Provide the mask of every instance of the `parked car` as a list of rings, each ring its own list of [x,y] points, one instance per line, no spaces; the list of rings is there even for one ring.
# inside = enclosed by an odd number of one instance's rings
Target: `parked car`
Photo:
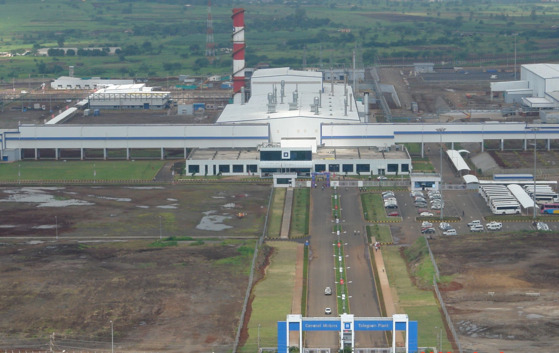
[[[434,214],[430,212],[423,212],[419,215],[422,217],[430,217],[434,216]]]
[[[414,197],[414,202],[426,202],[426,199],[420,196],[416,197]]]
[[[427,203],[423,202],[415,202],[414,205],[416,207],[423,208],[427,207]]]
[[[450,228],[443,232],[443,235],[447,235],[451,236],[453,235],[457,235],[457,231],[453,228]]]
[[[380,194],[384,195],[386,194],[390,194],[394,195],[394,192],[390,190],[386,191],[384,191]]]
[[[386,180],[389,179],[385,176],[379,176],[378,175],[377,180]]]
[[[487,230],[501,230],[502,228],[502,224],[503,223],[494,221],[487,224],[486,225]]]
[[[387,215],[390,217],[395,217],[400,216],[399,212],[397,211],[391,211],[393,212],[389,212]]]
[[[435,233],[435,229],[432,227],[421,228],[421,233],[424,234]]]
[[[484,226],[481,224],[475,224],[470,227],[470,231],[473,232],[483,232],[484,230]]]
[[[410,193],[410,195],[412,198],[415,197],[422,197],[424,196],[423,192],[419,191],[414,191]]]
[[[417,210],[418,214],[420,214],[424,212],[429,212],[429,210],[425,208],[418,208]]]
[[[429,227],[433,227],[433,224],[432,223],[427,221],[423,221],[421,225],[423,229],[424,228]]]
[[[398,205],[395,203],[386,203],[385,206],[385,208],[398,208]]]
[[[382,195],[383,199],[394,198],[395,198],[395,195],[393,193],[390,193]]]
[[[479,220],[476,220],[472,221],[467,224],[469,228],[470,227],[471,227],[475,225],[481,225],[481,221]]]
[[[538,231],[550,231],[550,229],[548,225],[546,223],[542,222],[537,222],[536,227]]]
[[[452,229],[452,227],[449,223],[445,222],[441,222],[439,225],[439,228],[442,230],[447,230]]]
[[[440,210],[442,207],[443,206],[439,203],[434,203],[436,204],[431,204],[430,207],[432,210]]]
[[[325,295],[330,295],[332,294],[332,290],[331,287],[326,287],[325,290]]]

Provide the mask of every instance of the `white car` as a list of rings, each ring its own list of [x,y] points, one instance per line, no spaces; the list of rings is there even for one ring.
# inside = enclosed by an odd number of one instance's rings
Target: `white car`
[[[434,214],[430,212],[424,212],[420,213],[420,216],[423,217],[430,217],[434,216]]]
[[[476,220],[472,221],[467,224],[469,228],[470,227],[471,227],[475,225],[481,225],[481,221],[479,220]]]
[[[330,295],[332,294],[332,290],[331,287],[326,287],[325,290],[325,295]]]
[[[503,223],[494,221],[487,224],[486,225],[487,230],[501,230],[502,228],[502,224]]]
[[[484,230],[484,226],[481,224],[475,224],[470,227],[470,231],[473,232],[483,232]]]
[[[378,175],[377,180],[386,180],[389,179],[385,176],[379,176]]]
[[[550,231],[550,229],[548,225],[546,223],[542,222],[537,222],[537,226],[536,224],[537,230],[542,231]]]
[[[439,228],[442,230],[447,230],[452,229],[452,227],[449,223],[445,222],[441,222],[439,225]]]
[[[421,227],[423,228],[432,227],[433,225],[432,223],[427,221],[423,221]]]
[[[325,307],[325,313],[326,315],[330,315],[332,312],[331,308],[327,307],[326,309]]]
[[[450,236],[457,235],[457,232],[454,228],[450,228],[443,232],[443,235],[448,235]]]

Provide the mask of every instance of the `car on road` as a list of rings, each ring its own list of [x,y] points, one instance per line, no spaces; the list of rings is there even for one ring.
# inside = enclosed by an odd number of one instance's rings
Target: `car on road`
[[[430,217],[434,216],[434,214],[430,212],[423,212],[419,215],[422,217]]]
[[[439,224],[439,228],[444,231],[445,230],[453,229],[452,228],[452,226],[447,222],[442,222]]]
[[[536,227],[538,231],[550,231],[550,229],[548,225],[546,223],[542,222],[537,222]]]
[[[473,232],[483,232],[484,230],[484,226],[481,224],[475,224],[470,227],[470,231]]]
[[[330,315],[332,312],[331,308],[327,307],[326,309],[325,307],[325,313],[326,315]]]
[[[470,227],[471,227],[475,225],[481,225],[481,221],[479,220],[476,220],[472,221],[467,224],[469,228]]]
[[[493,221],[487,224],[486,225],[487,230],[501,230],[502,228],[502,223],[500,222]]]
[[[445,230],[443,233],[443,235],[454,236],[452,235],[457,235],[457,231],[453,228],[452,228]]]
[[[325,293],[323,294],[328,295],[332,295],[332,291],[331,287],[326,287],[325,289]]]
[[[421,233],[424,234],[434,233],[437,231],[432,227],[421,228]]]

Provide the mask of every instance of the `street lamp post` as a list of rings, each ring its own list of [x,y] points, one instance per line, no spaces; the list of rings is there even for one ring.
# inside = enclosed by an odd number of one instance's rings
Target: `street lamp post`
[[[443,149],[442,136],[446,128],[440,127],[442,128],[437,128],[436,131],[438,131],[440,135],[440,184],[439,191],[441,196],[442,204],[441,202],[440,217],[441,221],[444,217],[444,201],[442,189],[443,175],[443,152],[442,154]]]
[[[160,240],[162,240],[162,216],[159,216],[159,230]]]
[[[537,215],[536,210],[536,176],[537,168],[536,170],[537,162],[537,158],[536,154],[537,146],[537,138],[536,133],[539,129],[535,127],[531,129],[534,133],[534,154],[533,158],[534,160],[534,164],[533,169],[534,167],[533,184],[533,191],[532,196],[534,205],[533,206],[533,218],[535,221]]]
[[[113,322],[114,321],[110,320],[111,328],[111,353],[114,353],[114,337]]]

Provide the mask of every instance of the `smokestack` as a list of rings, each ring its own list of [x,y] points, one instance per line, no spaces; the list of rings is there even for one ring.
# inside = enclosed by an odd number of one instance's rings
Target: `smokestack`
[[[233,33],[232,37],[233,41],[233,93],[235,94],[240,92],[242,87],[245,85],[245,58],[244,19],[244,14],[245,10],[242,8],[235,8],[232,15],[233,23]]]

